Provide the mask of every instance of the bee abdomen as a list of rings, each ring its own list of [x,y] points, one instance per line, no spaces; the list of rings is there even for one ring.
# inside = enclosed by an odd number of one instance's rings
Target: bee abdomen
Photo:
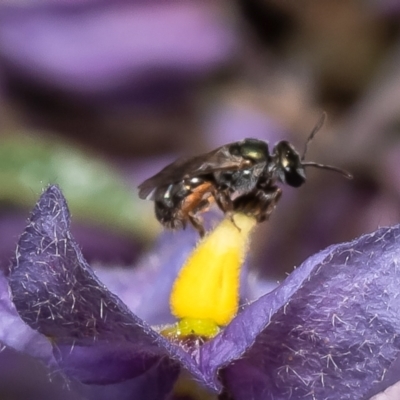
[[[182,229],[186,227],[186,223],[185,218],[182,212],[180,212],[179,207],[174,206],[172,207],[166,204],[162,201],[155,201],[155,215],[158,221],[165,227],[169,229]]]

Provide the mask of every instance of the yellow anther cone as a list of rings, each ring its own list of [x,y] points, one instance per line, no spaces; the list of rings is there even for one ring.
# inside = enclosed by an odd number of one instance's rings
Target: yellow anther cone
[[[227,217],[209,234],[200,242],[186,262],[175,282],[170,298],[171,311],[178,319],[209,320],[220,326],[227,325],[236,314],[238,309],[240,277],[240,269],[247,250],[249,234],[256,223],[254,218],[241,214],[236,214],[234,218],[235,224]]]

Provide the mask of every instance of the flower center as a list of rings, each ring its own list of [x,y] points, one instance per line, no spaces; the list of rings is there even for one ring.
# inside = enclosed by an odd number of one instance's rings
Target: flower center
[[[209,339],[217,334],[220,326],[227,325],[237,313],[239,302],[240,270],[248,248],[249,234],[256,224],[256,219],[242,214],[234,214],[234,221],[226,217],[216,228],[203,239],[199,243],[187,260],[180,272],[174,284],[170,297],[170,305],[172,314],[181,320],[175,326],[177,336],[197,335]],[[169,328],[165,333],[170,336],[171,332]]]

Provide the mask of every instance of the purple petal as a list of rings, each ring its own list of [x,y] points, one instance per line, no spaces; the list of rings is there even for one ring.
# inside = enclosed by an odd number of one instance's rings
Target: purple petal
[[[100,282],[84,259],[69,230],[70,218],[65,199],[57,186],[50,186],[41,197],[32,213],[29,224],[20,239],[9,277],[13,303],[23,321],[49,339],[54,347],[53,352],[58,364],[58,369],[81,382],[92,385],[100,384],[107,385],[130,380],[136,377],[151,376],[159,377],[158,369],[168,371],[163,374],[164,388],[171,388],[179,370],[179,364],[188,370],[194,378],[214,391],[218,389],[218,385],[206,379],[199,368],[198,360],[151,329],[149,325],[130,312],[126,305]],[[136,382],[132,382],[133,387],[137,387]]]
[[[33,212],[28,226],[21,236],[9,277],[13,303],[24,322],[50,339],[54,347],[54,355],[61,369],[69,375],[83,382],[103,384],[121,381],[133,378],[148,371],[158,364],[164,368],[168,363],[170,375],[165,378],[171,387],[178,371],[176,363],[169,360],[167,348],[172,346],[145,323],[129,311],[123,303],[100,283],[84,259],[69,231],[70,218],[65,200],[58,188],[52,185],[43,194]]]
[[[134,269],[118,268],[96,268],[96,273],[111,291],[119,296],[129,308],[133,312],[151,324],[157,325],[175,322],[175,318],[171,315],[169,304],[169,298],[172,286],[181,267],[198,239],[198,233],[189,227],[186,231],[164,232],[150,253],[142,258]]]
[[[167,359],[163,359],[143,374],[135,378],[114,384],[104,385],[86,385],[74,383],[71,388],[77,392],[84,395],[85,399],[92,400],[131,400],[137,398],[141,400],[160,400],[165,399],[167,394],[171,391],[171,384],[175,379],[175,371],[170,367],[170,363]]]
[[[355,399],[368,398],[400,379],[400,368],[398,360],[400,345],[400,298],[399,294],[400,272],[398,265],[400,257],[400,226],[379,230],[349,243],[332,246],[309,259],[289,276],[281,286],[249,306],[217,337],[203,346],[202,351],[203,372],[212,380],[218,372],[227,389],[238,399],[263,399],[267,398],[284,399],[288,398]]]
[[[1,322],[0,327],[0,343],[40,359],[50,365],[55,365],[55,361],[53,357],[51,345],[44,336],[32,329],[23,322],[17,312],[9,297],[7,279],[1,271],[0,273],[0,318]]]
[[[170,388],[169,378],[171,370],[165,361],[156,365],[144,374],[138,377],[120,383],[105,385],[86,385],[76,382],[70,382],[66,385],[65,377],[57,373],[51,372],[37,360],[22,353],[6,348],[0,352],[0,399],[12,399],[69,400],[131,400],[137,398],[141,400],[159,400],[164,399]]]
[[[400,381],[395,384],[387,388],[384,392],[380,393],[375,396],[374,396],[369,400],[396,400],[400,398]]]
[[[22,399],[59,400],[81,400],[75,391],[66,389],[64,380],[59,376],[52,375],[52,380],[49,379],[49,372],[42,363],[25,354],[16,351],[9,348],[1,349],[0,356],[0,398],[18,400]]]

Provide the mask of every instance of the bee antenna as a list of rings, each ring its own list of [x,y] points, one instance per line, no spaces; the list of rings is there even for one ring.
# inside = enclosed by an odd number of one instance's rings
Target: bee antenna
[[[307,139],[303,153],[301,157],[301,161],[303,161],[305,158],[308,148],[309,143],[312,141],[317,132],[321,129],[325,122],[327,117],[327,113],[324,111],[318,121],[314,128],[312,130],[310,134]]]
[[[329,170],[337,172],[341,174],[346,178],[348,179],[352,179],[353,177],[353,175],[347,171],[344,170],[340,168],[334,166],[321,164],[313,162],[305,162],[301,164],[306,167],[309,166],[318,168],[323,169]]]

